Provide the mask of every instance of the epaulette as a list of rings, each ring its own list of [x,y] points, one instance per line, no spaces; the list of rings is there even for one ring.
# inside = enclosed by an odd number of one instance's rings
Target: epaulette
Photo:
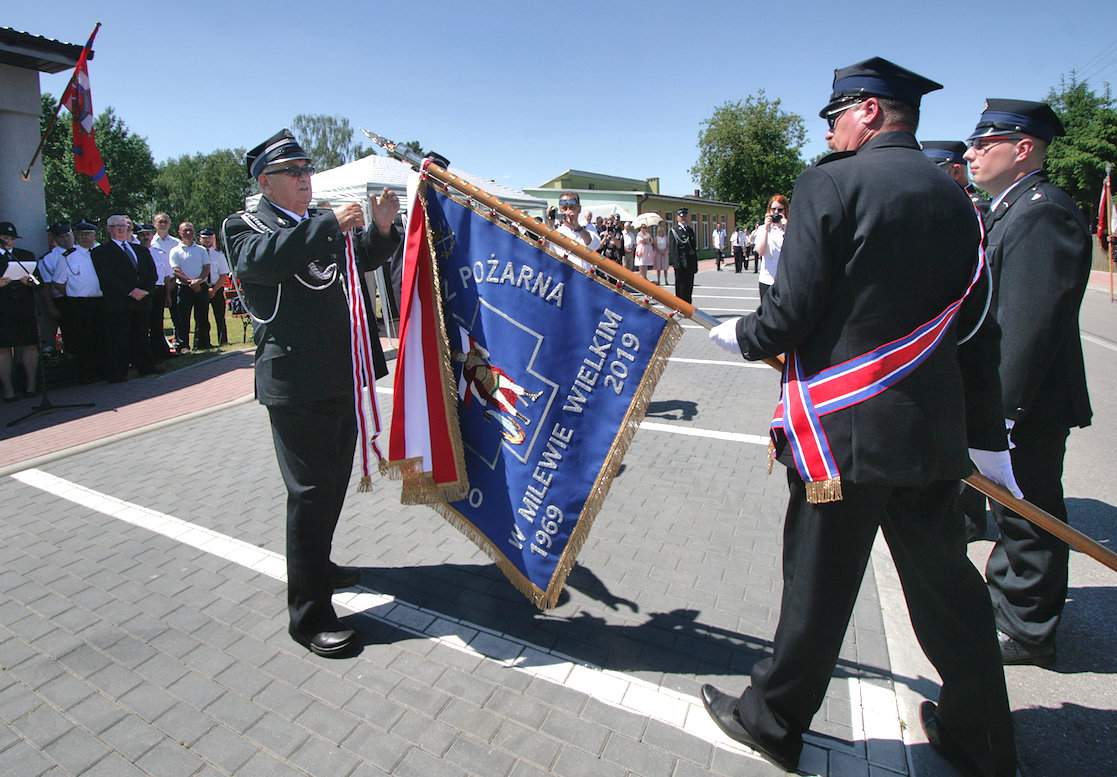
[[[253,213],[245,211],[237,214],[248,226],[259,233],[269,233],[273,231],[265,224]]]
[[[815,166],[819,166],[857,154],[855,150],[847,151],[833,152],[824,156],[815,162]]]

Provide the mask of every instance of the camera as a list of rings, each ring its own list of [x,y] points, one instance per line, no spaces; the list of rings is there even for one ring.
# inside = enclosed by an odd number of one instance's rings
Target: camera
[[[772,222],[777,224],[782,222],[782,214],[777,212],[772,214]]]

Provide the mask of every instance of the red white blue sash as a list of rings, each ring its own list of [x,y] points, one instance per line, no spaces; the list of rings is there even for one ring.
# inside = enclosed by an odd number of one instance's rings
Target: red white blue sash
[[[370,491],[371,485],[370,460],[374,454],[379,464],[383,458],[377,444],[377,439],[382,429],[375,392],[375,377],[368,320],[360,282],[360,273],[355,256],[352,231],[346,231],[344,238],[346,273],[346,291],[350,314],[353,375],[354,403],[358,429],[358,440],[361,456],[362,476],[358,487],[358,491]]]
[[[782,394],[770,426],[771,452],[783,433],[789,442],[796,468],[806,485],[808,502],[821,503],[841,500],[841,476],[820,420],[822,416],[843,410],[870,399],[901,381],[926,361],[945,336],[962,304],[983,274],[985,265],[983,226],[977,264],[969,284],[962,296],[933,318],[906,335],[839,364],[828,367],[809,377],[804,376],[797,351],[787,354],[783,374]]]

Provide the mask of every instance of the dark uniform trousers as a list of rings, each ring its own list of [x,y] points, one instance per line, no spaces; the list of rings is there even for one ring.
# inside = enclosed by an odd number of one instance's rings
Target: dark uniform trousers
[[[103,346],[103,299],[99,297],[66,297],[61,299],[61,309],[63,317],[64,346],[67,352],[73,354],[77,359],[81,381],[93,381],[101,373],[105,372],[105,366],[101,355]]]
[[[986,566],[986,573],[998,628],[1024,644],[1039,645],[1053,639],[1066,600],[1068,574],[1069,548],[1065,543],[1004,507],[994,502],[993,514],[1000,528],[1002,538],[994,547]],[[1013,429],[1012,438],[1017,446],[1010,451],[1014,474],[1026,500],[1045,510],[1063,522],[1068,521],[1062,486],[1063,463],[1069,428],[1051,423],[1035,423],[1023,418]]]
[[[803,735],[823,701],[853,609],[878,527],[888,544],[900,578],[916,636],[943,681],[938,704],[942,720],[951,722],[950,736],[977,759],[986,758],[985,774],[1012,774],[1015,762],[1015,745],[999,651],[993,630],[991,608],[981,575],[964,554],[961,518],[952,508],[958,492],[958,481],[940,481],[920,488],[842,483],[843,500],[815,506],[807,502],[804,484],[793,467],[787,471],[790,495],[783,537],[783,588],[779,626],[774,637],[773,655],[754,665],[751,685],[742,695],[738,708],[742,722],[759,741],[776,752],[799,756]]]
[[[196,291],[186,284],[179,283],[176,287],[175,320],[175,338],[184,347],[189,346],[190,321],[193,314],[194,328],[194,349],[210,347],[208,312],[208,290],[204,285]]]
[[[140,302],[130,301],[125,305],[116,300],[109,306],[106,302],[104,321],[104,345],[106,378],[111,381],[119,381],[126,378],[130,363],[142,373],[149,373],[153,367],[149,333],[150,303],[146,299]]]
[[[732,249],[735,271],[737,273],[742,273],[742,264],[746,261],[745,259],[744,248],[740,246],[733,246]]]
[[[679,298],[692,303],[695,273],[688,269],[684,269],[675,267],[675,293]]]
[[[267,406],[278,463],[287,491],[286,535],[289,615],[292,628],[308,635],[332,628],[338,622],[331,603],[332,589],[330,582],[332,539],[344,500],[353,464],[357,436],[354,406],[350,398],[339,398],[305,403]]]
[[[148,324],[150,347],[155,361],[162,361],[169,357],[170,350],[164,332],[164,313],[166,309],[166,287],[162,285],[156,285],[150,297],[151,301],[150,315]]]
[[[223,287],[218,287],[213,289],[213,296],[209,300],[208,304],[213,314],[217,336],[217,344],[222,345],[228,344],[228,337],[226,319],[225,315],[226,311],[226,302]]]

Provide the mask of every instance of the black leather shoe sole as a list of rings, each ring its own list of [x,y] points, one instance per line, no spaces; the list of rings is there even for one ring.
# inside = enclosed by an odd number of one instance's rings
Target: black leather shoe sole
[[[983,771],[965,751],[948,737],[943,730],[937,715],[937,707],[933,702],[925,701],[920,705],[920,722],[930,744],[965,777],[983,777]]]
[[[355,631],[347,629],[329,632],[321,632],[308,636],[289,629],[289,634],[295,642],[302,645],[317,655],[324,657],[340,657],[346,655],[354,649],[357,644]]]
[[[767,748],[755,740],[751,733],[742,724],[737,713],[737,699],[721,692],[709,683],[702,686],[700,694],[706,710],[717,725],[727,736],[753,750],[786,771],[797,771],[798,762]]]

